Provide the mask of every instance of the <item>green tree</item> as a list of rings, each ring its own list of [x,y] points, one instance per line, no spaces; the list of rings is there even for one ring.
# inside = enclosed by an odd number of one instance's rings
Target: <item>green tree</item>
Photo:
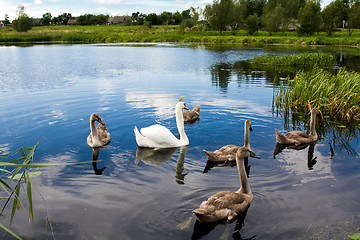
[[[182,19],[185,20],[191,18],[190,13],[190,9],[188,9],[183,11],[182,10],[181,16],[182,14]]]
[[[177,10],[173,15],[174,24],[177,25],[181,23],[182,21],[182,17],[181,12],[180,14]]]
[[[238,20],[240,20],[242,22],[246,21],[246,20],[248,16],[256,14],[257,16],[261,16],[263,13],[263,9],[266,3],[266,1],[264,0],[236,0],[236,5],[239,7],[237,15],[239,16]]]
[[[138,12],[133,12],[135,13],[132,13],[131,19],[133,24],[138,25],[143,25],[146,17],[146,15],[142,13]]]
[[[18,8],[17,13],[17,17],[13,22],[13,27],[15,31],[21,32],[25,32],[31,29],[32,27],[32,18],[28,17],[28,16],[25,12],[25,7],[21,5]]]
[[[220,35],[224,29],[225,31],[227,26],[229,26],[235,22],[235,5],[233,1],[231,0],[220,0],[214,0],[213,5],[208,5],[206,6],[204,11],[205,17],[209,22],[211,27],[216,30],[220,31]]]
[[[42,17],[42,25],[47,26],[51,24],[52,16],[50,12],[43,14]]]
[[[360,27],[360,2],[358,2],[351,6],[350,10],[349,8],[348,21],[348,25],[349,37],[351,37],[351,35],[354,30],[355,29],[359,29]]]
[[[9,17],[7,13],[6,12],[3,23],[6,24],[10,24]]]
[[[69,20],[72,16],[71,17],[71,13],[64,13],[58,16],[53,18],[52,20],[54,23],[55,24],[67,25],[67,24]]]
[[[161,20],[162,24],[166,25],[170,25],[173,24],[172,19],[173,21],[172,16],[174,15],[170,12],[165,11],[161,13],[159,17]]]
[[[303,8],[300,8],[298,16],[299,25],[298,30],[298,34],[301,35],[305,34],[312,35],[320,30],[321,22],[322,21],[320,13],[321,13],[320,1],[313,0],[309,0],[305,5]]]
[[[161,25],[162,23],[161,18],[155,13],[151,13],[149,14],[145,17],[145,21],[150,22],[152,26],[153,25]]]
[[[336,27],[340,27],[342,24],[343,20],[345,20],[345,15],[346,9],[344,4],[342,0],[337,0],[333,2],[326,6],[322,12],[322,19],[324,24],[323,26],[324,30],[329,34],[330,36]]]
[[[264,10],[263,19],[264,25],[266,29],[267,30],[268,30],[270,34],[273,32],[278,32],[281,27],[286,21],[285,13],[285,9],[279,4],[272,10],[270,10],[267,5]]]
[[[260,18],[255,14],[248,16],[246,20],[246,30],[249,35],[254,35],[260,28]]]

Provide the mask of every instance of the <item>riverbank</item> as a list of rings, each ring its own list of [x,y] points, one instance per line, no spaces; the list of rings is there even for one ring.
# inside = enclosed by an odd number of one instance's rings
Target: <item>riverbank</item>
[[[40,42],[83,43],[108,43],[131,42],[166,42],[189,43],[211,43],[218,44],[222,43],[235,44],[253,44],[257,45],[274,44],[311,45],[360,46],[360,30],[355,30],[349,38],[347,30],[341,30],[334,32],[331,37],[324,33],[319,33],[313,36],[307,36],[299,37],[296,32],[281,32],[270,35],[268,32],[260,31],[253,36],[248,36],[244,30],[222,32],[222,36],[218,31],[181,31],[178,26],[154,26],[150,28],[142,26],[132,26],[110,25],[108,26],[51,26],[33,27],[33,29],[27,32],[21,33],[15,31],[11,28],[0,28],[0,43],[35,43]]]

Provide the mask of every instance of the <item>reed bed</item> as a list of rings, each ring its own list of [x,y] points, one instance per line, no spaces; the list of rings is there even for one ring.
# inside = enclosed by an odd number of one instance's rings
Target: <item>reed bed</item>
[[[312,70],[307,72],[303,71],[297,73],[295,77],[291,81],[288,77],[287,83],[276,89],[274,87],[274,101],[277,109],[282,109],[286,111],[290,110],[300,112],[307,112],[311,108],[315,107],[321,110],[323,116],[327,116],[333,119],[344,120],[350,121],[351,120],[360,121],[360,74],[356,72],[352,72],[348,71],[344,68],[339,69],[335,75],[324,69],[315,68]]]
[[[252,59],[250,63],[259,64],[266,64],[276,66],[283,66],[299,68],[306,68],[318,66],[319,67],[326,67],[333,66],[336,62],[336,58],[332,54],[328,53],[300,53],[302,54],[286,55],[267,55],[257,56]]]

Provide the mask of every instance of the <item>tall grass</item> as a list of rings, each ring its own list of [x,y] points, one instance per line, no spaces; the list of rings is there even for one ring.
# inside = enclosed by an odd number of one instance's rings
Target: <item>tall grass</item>
[[[304,112],[308,111],[309,107],[315,107],[321,110],[322,114],[335,119],[344,120],[353,120],[360,121],[360,74],[356,72],[350,72],[343,68],[339,69],[335,75],[323,69],[316,68],[308,72],[300,71],[292,80],[288,78],[286,84],[277,89],[274,88],[274,99],[276,107],[280,109]]]
[[[270,34],[265,31],[260,31],[253,36],[248,36],[245,30],[225,31],[220,35],[218,31],[207,31],[203,30],[197,31],[184,31],[180,30],[179,26],[154,26],[150,28],[142,26],[103,25],[101,26],[51,26],[35,27],[30,31],[23,33],[14,32],[11,28],[0,28],[0,42],[59,42],[71,43],[75,42],[86,43],[103,43],[126,42],[171,42],[188,43],[192,42],[197,43],[220,43],[243,44],[281,44],[304,45],[337,45],[360,46],[360,30],[355,30],[351,37],[348,37],[348,32],[345,30],[334,32],[333,36],[329,36],[324,33],[318,33],[317,35],[306,37],[298,37],[295,32],[282,32]]]
[[[312,67],[316,66],[325,67],[333,66],[336,62],[336,58],[332,54],[328,53],[299,53],[301,54],[287,55],[268,55],[256,56],[250,61],[255,64],[266,64],[276,66],[284,66],[300,68],[305,68]]]

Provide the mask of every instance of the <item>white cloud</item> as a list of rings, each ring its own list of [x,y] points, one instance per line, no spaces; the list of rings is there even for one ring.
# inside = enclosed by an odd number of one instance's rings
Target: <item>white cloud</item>
[[[120,4],[124,3],[124,0],[94,0],[95,3],[106,4]]]
[[[34,0],[34,4],[39,5],[43,3],[41,0]]]

